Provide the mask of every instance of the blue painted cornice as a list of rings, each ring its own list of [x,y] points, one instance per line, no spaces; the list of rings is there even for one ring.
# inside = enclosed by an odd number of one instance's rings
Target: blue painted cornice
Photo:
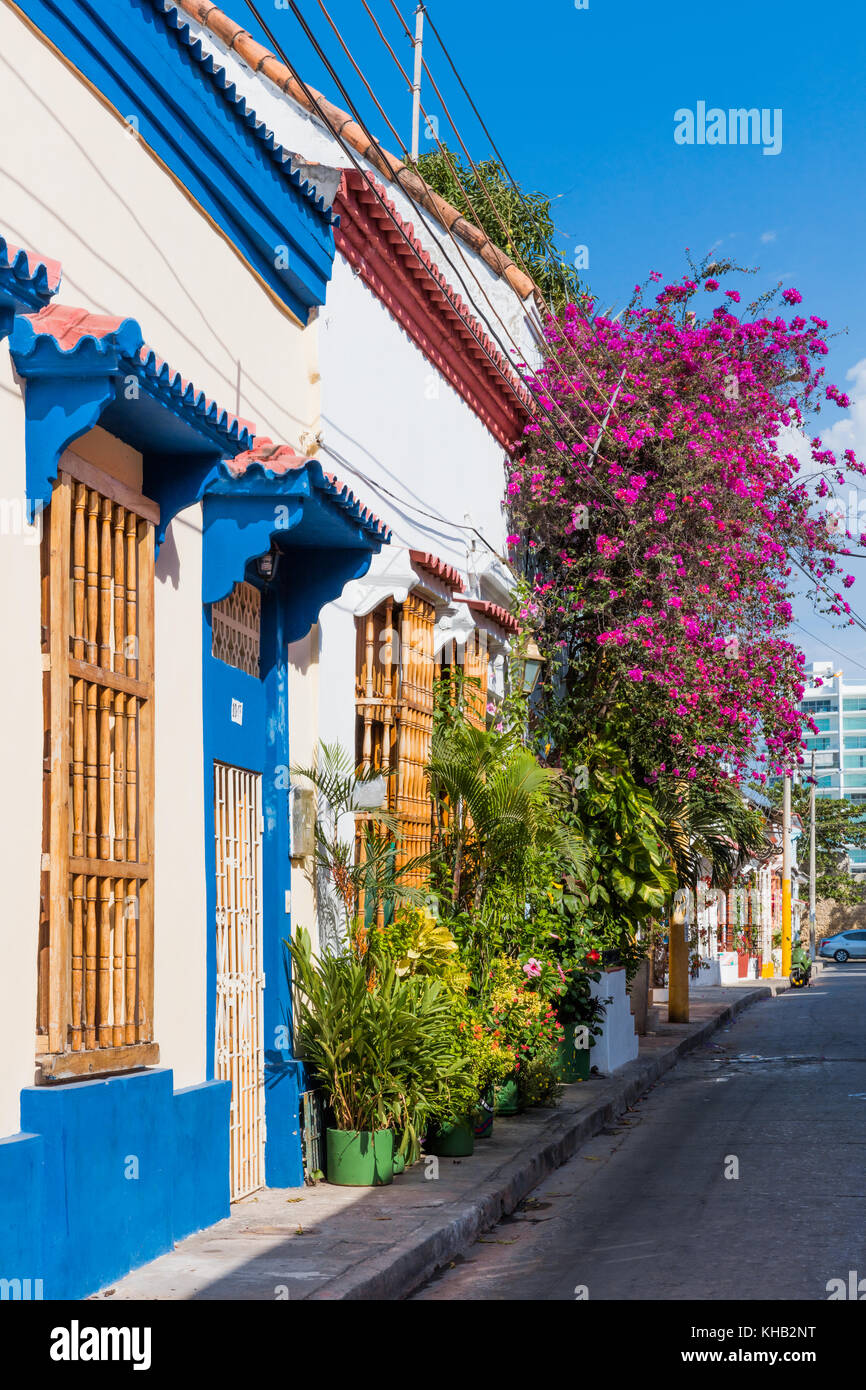
[[[136,320],[126,318],[108,331],[96,331],[105,321],[89,315],[81,323],[94,328],[75,337],[78,327],[59,308],[34,317],[16,316],[10,339],[10,351],[16,369],[25,382],[26,477],[28,499],[47,509],[62,453],[75,439],[99,423],[144,455],[148,494],[161,505],[159,544],[172,517],[201,494],[202,479],[220,459],[250,448],[255,439],[245,424],[221,409],[149,351],[142,351],[142,332]],[[49,330],[56,320],[56,335]]]
[[[334,258],[333,216],[310,183],[293,169],[291,158],[251,109],[169,0],[115,0],[109,5],[80,0],[17,0],[20,9],[59,51],[106,98],[212,218],[268,286],[305,323],[310,307],[323,304]]]
[[[270,470],[257,461],[249,464],[240,476],[220,461],[205,479],[201,491],[204,531],[203,602],[217,602],[231,592],[233,585],[245,578],[247,565],[276,546],[282,554],[281,572],[292,572],[292,596],[304,613],[296,620],[306,632],[323,604],[338,596],[347,581],[366,573],[371,559],[390,538],[390,531],[368,513],[347,489],[342,489],[327,477],[316,460],[310,459],[283,471]]]
[[[46,264],[30,257],[26,251],[11,245],[0,234],[0,341],[11,332],[16,312],[38,311],[47,305],[59,287],[60,279],[59,274],[50,273]]]

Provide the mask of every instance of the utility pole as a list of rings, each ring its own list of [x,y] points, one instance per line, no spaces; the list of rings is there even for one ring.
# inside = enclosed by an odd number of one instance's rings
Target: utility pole
[[[413,117],[412,126],[411,155],[413,162],[417,163],[419,155],[420,120],[423,38],[424,8],[423,3],[419,3],[415,13],[416,21],[414,45]]]
[[[791,775],[786,773],[784,781],[783,816],[782,914],[782,957],[781,970],[783,978],[789,977],[791,970],[792,899],[791,886],[791,852],[790,848],[791,812]]]
[[[816,801],[815,778],[815,752],[811,756],[810,815],[810,850],[809,873],[810,880],[809,897],[809,925],[810,959],[815,960],[816,936]]]

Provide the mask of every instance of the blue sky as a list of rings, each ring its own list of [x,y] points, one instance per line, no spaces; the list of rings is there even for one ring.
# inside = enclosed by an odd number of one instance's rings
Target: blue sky
[[[782,279],[803,294],[802,312],[828,318],[832,334],[826,374],[854,398],[851,411],[825,410],[814,428],[866,459],[866,302],[861,285],[866,199],[864,139],[866,47],[863,0],[841,0],[823,6],[803,0],[734,0],[710,11],[691,0],[591,0],[583,10],[570,0],[430,1],[428,9],[494,138],[519,183],[555,197],[555,218],[568,259],[581,243],[590,250],[586,280],[603,305],[623,303],[635,282],[657,268],[668,280],[685,270],[684,247],[697,258],[710,249],[760,269],[755,277],[742,277],[743,298]],[[323,0],[393,124],[408,144],[412,97],[360,0]],[[676,145],[673,114],[700,101],[710,108],[754,107],[782,112],[782,149],[766,156],[759,145]],[[866,679],[866,632],[833,628],[804,600],[797,603],[797,637],[809,660],[824,656],[843,664],[850,679]],[[271,1],[258,8],[303,76],[339,105],[346,104],[284,0]],[[342,52],[317,0],[299,0],[299,7],[374,134],[391,150],[397,143]],[[476,158],[491,151],[430,30],[424,55],[466,143]],[[412,50],[389,0],[367,1],[405,69],[411,72]],[[866,620],[866,558],[850,561],[857,580],[847,597]],[[440,118],[440,136],[455,144],[435,93],[427,86],[422,97],[426,108]],[[261,37],[242,0],[224,0],[226,10]],[[415,0],[397,0],[400,12],[412,28]],[[866,485],[854,499],[866,531]]]

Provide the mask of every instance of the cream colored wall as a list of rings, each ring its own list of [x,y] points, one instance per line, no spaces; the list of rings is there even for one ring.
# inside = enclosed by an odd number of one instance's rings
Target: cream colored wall
[[[0,124],[7,133],[0,162],[0,235],[64,264],[60,301],[103,313],[138,319],[148,345],[224,408],[252,420],[261,434],[296,446],[302,433],[317,428],[316,325],[302,329],[288,311],[280,308],[226,242],[143,145],[22,21],[6,3],[0,3]]]
[[[202,684],[202,504],[195,504],[177,515],[169,527],[155,565],[155,694],[154,919],[155,941],[154,980],[154,1036],[160,1047],[160,1064],[173,1068],[176,1088],[205,1080],[207,976],[206,972],[207,922],[205,867]]]
[[[146,149],[5,3],[0,3],[0,122],[9,133],[0,160],[0,234],[64,265],[58,302],[137,320],[157,353],[223,407],[253,421],[259,433],[293,444],[318,425],[317,327],[304,328],[273,300],[227,243]],[[206,956],[201,661],[201,515],[196,506],[174,520],[156,566],[155,1032],[164,1065],[173,1067],[176,1086],[197,1083],[205,1078]],[[34,1081],[37,935],[41,829],[42,722],[38,547],[28,535],[0,534],[0,593],[4,598],[0,628],[12,678],[0,683],[0,873],[5,895],[0,923],[0,1137],[19,1128],[18,1091]],[[9,499],[24,498],[24,416],[6,344],[0,344],[0,503],[3,517],[14,515]],[[135,486],[136,457],[98,430],[75,450]]]
[[[0,1136],[19,1131],[19,1089],[34,1082],[38,929],[42,822],[42,670],[40,640],[40,570],[39,529],[16,526],[15,515],[21,516],[25,497],[24,450],[24,415],[20,387],[15,382],[7,347],[0,344],[0,494],[4,506],[0,545],[0,626],[5,672],[0,688],[0,878],[2,889],[0,933]]]

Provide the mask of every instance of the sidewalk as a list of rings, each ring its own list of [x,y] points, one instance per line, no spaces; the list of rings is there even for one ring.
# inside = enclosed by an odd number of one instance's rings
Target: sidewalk
[[[537,1109],[510,1119],[496,1118],[492,1139],[479,1142],[471,1159],[438,1159],[438,1178],[426,1178],[424,1160],[384,1189],[351,1189],[320,1185],[314,1188],[265,1190],[234,1205],[231,1217],[186,1239],[171,1252],[136,1271],[93,1298],[186,1300],[365,1299],[399,1300],[427,1279],[436,1269],[467,1250],[482,1233],[515,1208],[540,1180],[567,1160],[583,1142],[606,1126],[677,1061],[749,1005],[788,987],[779,979],[692,992],[690,1024],[661,1023],[656,1034],[640,1039],[640,1056],[612,1076],[564,1087],[560,1105],[554,1110]]]

